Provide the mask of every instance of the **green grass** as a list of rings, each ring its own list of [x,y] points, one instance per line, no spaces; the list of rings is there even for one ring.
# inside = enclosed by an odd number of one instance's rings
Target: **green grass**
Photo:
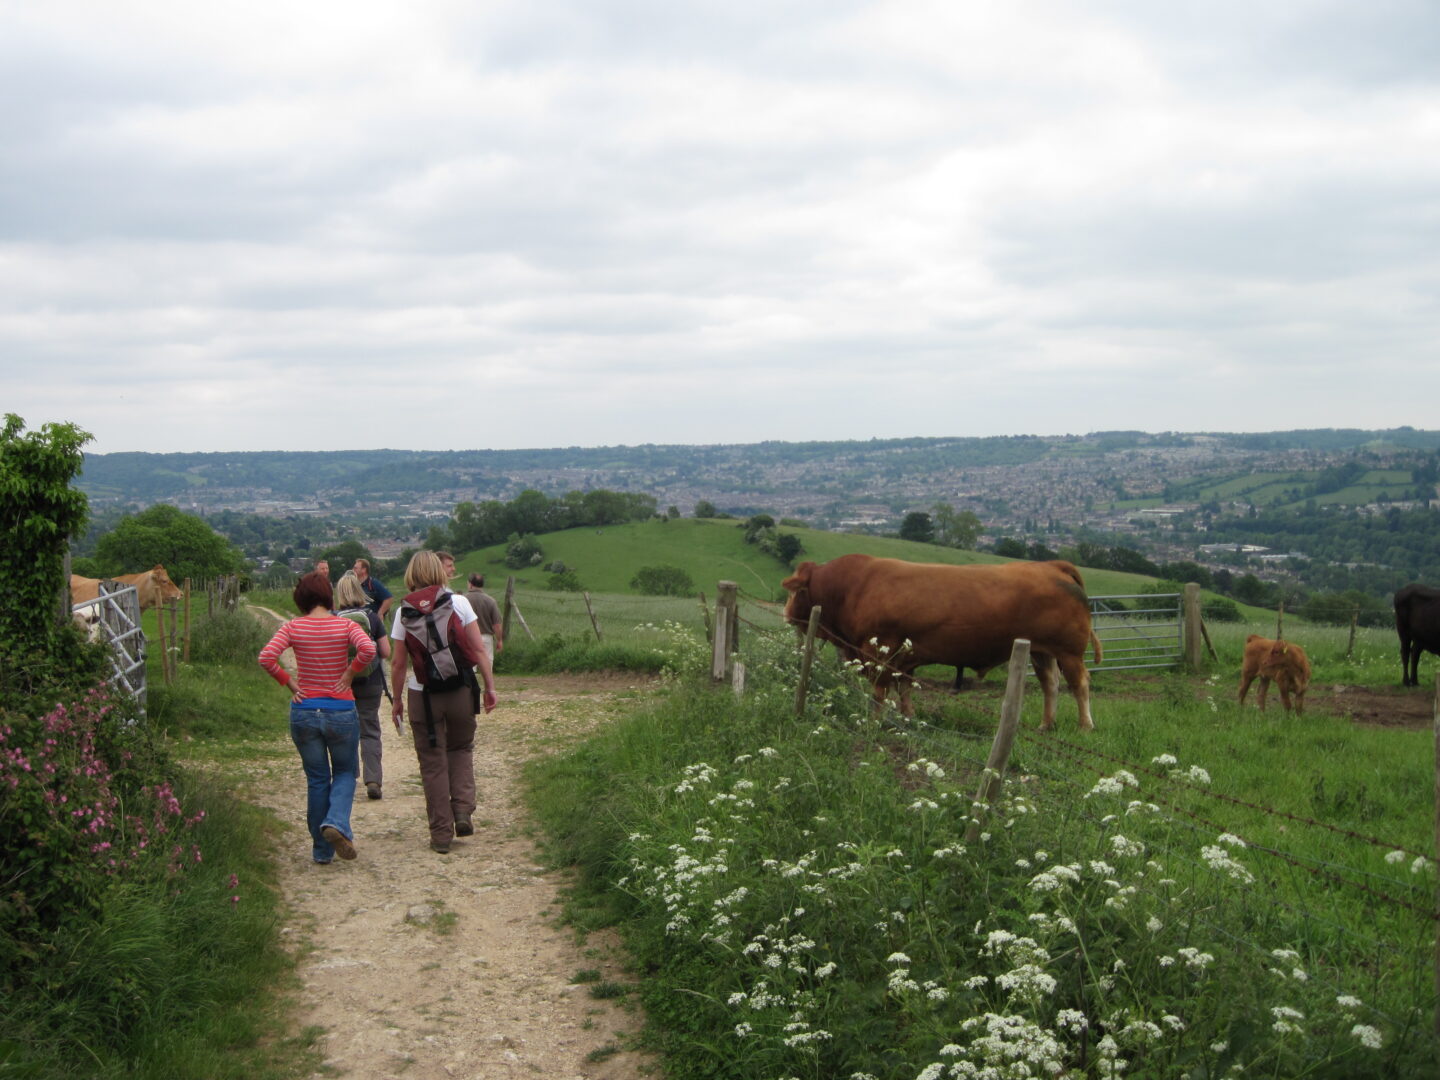
[[[285,697],[254,660],[265,635],[246,612],[211,620],[192,614],[192,663],[180,663],[176,682],[165,686],[155,634],[155,612],[145,612],[142,623],[152,643],[147,655],[148,722],[177,761],[172,780],[186,816],[202,808],[206,815],[185,838],[183,872],[128,883],[105,893],[100,921],[90,922],[79,913],[55,940],[55,955],[45,958],[54,975],[0,1001],[0,1077],[245,1078],[279,1080],[312,1073],[319,1065],[314,1031],[291,1033],[285,1008],[294,957],[281,947],[278,930],[282,904],[270,855],[278,829],[274,816],[236,798],[212,769],[190,769],[190,765],[250,761],[270,752],[285,723]]]
[[[621,721],[574,750],[530,766],[531,801],[546,827],[551,857],[582,871],[568,914],[580,926],[616,925],[626,941],[649,1018],[646,1039],[673,1078],[867,1075],[883,1080],[945,1075],[956,1054],[982,1066],[1002,1043],[1022,1056],[1051,1038],[1065,1076],[1103,1076],[1109,1035],[1129,1077],[1222,1076],[1240,1064],[1249,1076],[1432,1076],[1435,1049],[1430,1033],[1433,865],[1412,874],[1413,853],[1433,852],[1429,732],[1361,727],[1330,715],[1243,711],[1233,703],[1239,641],[1254,627],[1225,627],[1214,673],[1097,678],[1094,735],[1077,736],[1072,702],[1062,701],[1057,735],[1037,733],[1039,698],[1031,684],[1005,797],[974,844],[962,837],[999,708],[997,692],[927,696],[923,722],[873,723],[858,688],[824,655],[805,717],[793,717],[794,647],[783,635],[750,638],[745,697],[684,680],[650,710]],[[1318,679],[1395,681],[1392,642],[1363,633],[1353,661],[1343,659],[1345,632],[1306,633]],[[987,1014],[1031,1026],[1028,1046],[1000,1032],[982,1041]],[[1137,780],[1107,795],[1100,781],[1124,768]],[[1083,1038],[1061,1008],[1087,1018]]]
[[[274,818],[234,798],[210,780],[183,774],[175,789],[187,811],[207,811],[190,840],[204,857],[197,862],[187,849],[184,871],[166,879],[121,886],[107,895],[99,922],[76,919],[56,938],[54,955],[46,960],[54,975],[40,989],[8,996],[0,1007],[0,1077],[72,1076],[166,1080],[181,1077],[245,1080],[280,1080],[309,1073],[320,1063],[311,1037],[289,1035],[280,1002],[288,989],[294,959],[279,946],[276,915],[280,902],[268,849],[275,832]]]

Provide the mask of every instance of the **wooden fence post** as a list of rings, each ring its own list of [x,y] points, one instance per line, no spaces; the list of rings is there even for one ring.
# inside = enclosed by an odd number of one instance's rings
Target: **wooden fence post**
[[[588,592],[583,592],[584,601],[598,642],[604,640],[592,605],[590,596]]]
[[[982,817],[1000,796],[1004,775],[1018,729],[1030,651],[1030,640],[1016,639],[1013,645],[1000,721],[972,808],[971,820],[964,837],[966,844],[973,844],[979,839]]]
[[[511,631],[511,615],[514,604],[515,579],[512,575],[507,578],[507,584],[504,596],[502,623],[502,637],[509,640]]]
[[[157,604],[155,610],[157,625],[157,633],[162,669],[162,680],[167,686],[170,682],[170,676],[168,662],[168,652],[165,640],[165,631],[166,631],[163,605]]]
[[[1346,660],[1352,660],[1356,638],[1358,621],[1358,605],[1352,612],[1347,649],[1345,655]]]
[[[732,581],[720,581],[717,586],[717,594],[712,661],[712,679],[717,682],[725,681],[732,669],[731,656],[736,648],[736,632],[738,628],[738,584]]]
[[[1432,714],[1435,766],[1434,840],[1436,862],[1440,865],[1440,671],[1436,672]],[[1434,1030],[1436,1035],[1440,1037],[1440,938],[1437,938],[1435,960],[1434,984],[1437,1002],[1434,1019]],[[1440,912],[1440,892],[1437,892],[1436,905]]]
[[[184,602],[183,635],[183,661],[189,664],[191,659],[190,650],[190,617],[191,595],[191,579],[187,577],[184,581],[184,588],[183,592]]]
[[[707,644],[713,644],[713,626],[710,611],[706,601],[705,595],[702,590],[699,594],[699,604],[701,609],[704,622],[705,633]]]
[[[1283,622],[1285,610],[1284,600],[1282,599],[1278,602],[1277,611],[1277,620],[1275,636],[1276,640],[1283,639]]]
[[[1200,586],[1194,582],[1185,584],[1183,593],[1184,651],[1184,659],[1187,669],[1193,672],[1200,671],[1203,659],[1203,638],[1201,626]]]
[[[808,693],[808,686],[815,650],[815,639],[821,615],[821,607],[817,605],[812,607],[808,622],[802,651],[801,666],[795,701],[795,714],[797,718],[803,715]]]

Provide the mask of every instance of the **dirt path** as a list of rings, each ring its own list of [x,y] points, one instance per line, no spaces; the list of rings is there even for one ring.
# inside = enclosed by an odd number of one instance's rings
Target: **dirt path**
[[[280,883],[294,916],[283,930],[301,949],[302,1006],[294,1027],[323,1027],[321,1076],[411,1080],[543,1077],[558,1080],[629,1080],[658,1074],[652,1063],[624,1047],[641,1022],[624,998],[595,998],[589,990],[599,983],[626,982],[612,940],[596,933],[581,945],[570,930],[557,927],[564,876],[540,868],[519,792],[519,771],[528,759],[564,747],[627,707],[646,690],[631,677],[501,677],[498,708],[479,722],[474,759],[479,797],[474,836],[455,840],[447,857],[429,851],[423,798],[412,743],[394,731],[385,702],[384,798],[370,801],[361,787],[352,815],[358,858],[314,865],[304,821],[304,778],[287,736],[276,737],[290,752],[259,765],[244,788],[255,801],[275,811],[288,826],[279,851]]]

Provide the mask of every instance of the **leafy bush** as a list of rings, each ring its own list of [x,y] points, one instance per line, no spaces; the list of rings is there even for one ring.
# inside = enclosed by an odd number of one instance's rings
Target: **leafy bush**
[[[573,593],[584,591],[584,586],[575,570],[571,569],[565,569],[551,574],[547,581],[547,587],[548,591],[569,592]]]
[[[191,629],[191,660],[196,663],[224,663],[253,664],[260,650],[268,640],[268,636],[253,616],[247,611],[238,610],[233,612],[219,612],[212,616],[204,618]]]
[[[693,580],[686,570],[670,565],[641,567],[630,581],[630,587],[645,595],[670,596],[693,596],[696,590]]]
[[[1243,614],[1233,601],[1224,597],[1212,597],[1203,602],[1201,609],[1203,618],[1210,622],[1238,623],[1243,621]]]
[[[75,706],[58,706],[41,717],[9,713],[0,729],[0,818],[7,826],[0,838],[0,874],[7,883],[6,901],[0,908],[0,968],[23,981],[26,967],[50,953],[54,929],[70,918],[99,915],[104,898],[119,882],[175,875],[188,867],[193,850],[188,834],[204,815],[186,815],[173,793],[172,765],[128,700],[93,693]]]
[[[505,550],[505,565],[513,569],[520,569],[540,565],[544,559],[542,547],[534,535],[524,535],[526,536],[513,538]]]

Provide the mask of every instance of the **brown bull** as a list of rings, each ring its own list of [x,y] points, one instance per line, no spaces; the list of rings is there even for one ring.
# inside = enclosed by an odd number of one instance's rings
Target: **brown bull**
[[[1261,679],[1257,697],[1259,710],[1264,712],[1269,685],[1273,680],[1278,687],[1284,709],[1288,712],[1291,708],[1291,695],[1294,694],[1294,710],[1297,716],[1303,714],[1304,697],[1311,675],[1311,667],[1303,648],[1282,639],[1267,639],[1253,634],[1248,636],[1245,643],[1238,697],[1239,704],[1243,706],[1249,687],[1257,676]]]
[[[136,574],[118,575],[109,580],[136,587],[140,609],[149,609],[179,598],[183,595],[182,590],[174,584],[163,566],[158,564],[151,570]],[[72,605],[94,600],[98,597],[100,580],[73,575],[70,580]]]
[[[873,674],[875,701],[883,702],[891,682],[899,682],[902,712],[912,714],[910,691],[914,669],[926,663],[975,668],[980,674],[1008,662],[1016,638],[1030,640],[1032,662],[1044,694],[1042,729],[1053,728],[1058,687],[1057,664],[1078,704],[1080,729],[1094,729],[1089,707],[1089,680],[1084,661],[1086,647],[1093,644],[1097,663],[1102,656],[1099,642],[1092,632],[1089,604],[1080,573],[1065,561],[962,566],[913,563],[852,553],[821,564],[805,561],[782,584],[790,594],[785,611],[788,621],[803,629],[814,606],[822,608],[819,636],[836,644],[846,658],[864,660]]]

